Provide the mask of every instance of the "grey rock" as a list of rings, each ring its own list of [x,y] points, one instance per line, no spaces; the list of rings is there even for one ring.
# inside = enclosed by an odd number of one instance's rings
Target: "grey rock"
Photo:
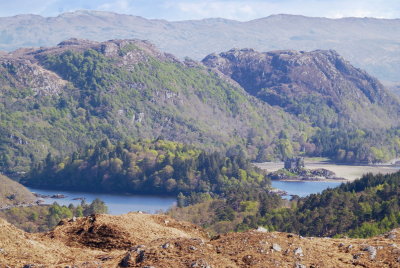
[[[370,256],[370,259],[375,259],[377,253],[377,249],[375,247],[371,246],[365,246],[367,247],[363,248],[363,250],[368,252]]]
[[[397,238],[395,237],[397,237],[395,233],[390,232],[390,233],[387,234],[386,238],[391,239],[392,240]]]
[[[364,254],[360,253],[355,253],[357,254],[353,254],[353,259],[357,260],[358,259]]]
[[[168,243],[166,243],[161,246],[163,247],[161,248],[166,249],[170,247],[170,244]]]
[[[136,262],[139,263],[143,262],[146,258],[147,257],[145,251],[143,250],[141,251],[140,252],[136,258]]]
[[[128,252],[124,257],[119,264],[122,267],[129,267],[130,265],[131,259],[132,261],[132,256],[130,252]]]
[[[306,265],[299,263],[297,263],[293,266],[296,268],[306,268]]]
[[[202,260],[197,260],[197,261],[192,263],[190,266],[190,267],[197,268],[212,268],[212,266],[208,264],[205,260],[201,259]]]
[[[268,229],[265,228],[261,226],[259,226],[256,231],[258,232],[262,232],[263,233],[268,232]]]
[[[278,252],[280,252],[282,249],[280,245],[275,243],[272,245],[272,249]]]
[[[295,249],[294,252],[295,255],[304,256],[303,251],[301,247],[299,247]]]

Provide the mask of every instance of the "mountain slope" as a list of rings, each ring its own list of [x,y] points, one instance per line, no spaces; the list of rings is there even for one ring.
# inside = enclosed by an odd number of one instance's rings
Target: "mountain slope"
[[[47,18],[34,15],[21,15],[12,17],[0,18],[0,49],[9,51],[20,47],[35,46],[53,46],[65,39],[74,37],[102,41],[115,38],[128,39],[136,38],[149,40],[163,50],[181,57],[189,56],[198,60],[213,52],[221,52],[233,48],[251,47],[261,51],[267,51],[281,49],[311,50],[320,49],[334,49],[357,66],[361,67],[382,80],[395,81],[399,82],[400,62],[399,50],[400,32],[400,19],[349,18],[337,19],[317,18],[289,15],[275,15],[246,22],[242,22],[223,19],[211,19],[171,22],[163,20],[149,20],[144,18],[127,15],[95,11],[78,11]]]
[[[334,239],[301,237],[287,233],[250,231],[242,233],[231,233],[209,239],[201,228],[185,222],[180,222],[165,216],[131,213],[126,215],[116,216],[98,215],[62,222],[51,232],[44,234],[26,234],[0,219],[0,237],[2,252],[0,256],[0,264],[14,266],[32,265],[89,267],[103,266],[108,267],[262,267],[352,267],[356,266],[371,267],[398,267],[398,256],[399,230],[394,230],[385,236],[376,237],[369,239]],[[25,248],[22,254],[20,248]]]
[[[181,62],[172,55],[159,52],[154,46],[147,42],[135,40],[117,40],[100,43],[73,39],[60,43],[57,47],[37,49],[22,49],[0,57],[0,111],[2,119],[0,125],[0,164],[3,170],[14,172],[25,172],[31,163],[45,158],[48,152],[66,155],[95,142],[107,138],[114,140],[146,138],[155,139],[159,137],[189,143],[208,148],[227,148],[239,144],[248,147],[250,154],[254,157],[259,154],[259,148],[268,148],[261,153],[271,156],[276,155],[274,144],[278,142],[278,133],[285,128],[290,136],[298,129],[307,130],[308,126],[295,118],[252,97],[241,88],[221,79],[214,73],[195,61]]]
[[[11,205],[28,204],[33,203],[36,199],[34,195],[27,189],[22,185],[0,174],[0,208]]]
[[[311,142],[317,147],[306,149],[309,153],[327,155],[341,161],[386,161],[395,156],[392,152],[398,152],[398,117],[400,110],[400,106],[398,98],[394,96],[376,79],[370,76],[366,72],[354,67],[335,52],[319,50],[310,52],[285,51],[259,52],[249,49],[233,49],[227,52],[209,55],[203,60],[204,64],[219,71],[229,78],[240,84],[247,92],[274,106],[280,106],[290,113],[308,122],[319,129]]]
[[[378,128],[394,126],[398,125],[398,116],[400,112],[400,102],[386,90],[380,82],[365,72],[354,67],[334,51],[327,51],[319,50],[310,52],[282,51],[260,53],[250,49],[233,49],[227,52],[207,56],[202,62],[207,66],[217,69],[237,82],[249,93],[272,105],[282,106],[287,111],[298,116],[306,116],[314,124],[320,127],[335,124],[341,119],[351,122],[361,128]]]

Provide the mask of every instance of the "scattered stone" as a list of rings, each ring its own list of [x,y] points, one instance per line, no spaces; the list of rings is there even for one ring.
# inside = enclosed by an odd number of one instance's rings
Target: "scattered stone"
[[[250,266],[254,264],[255,264],[256,261],[255,260],[252,255],[247,255],[243,257],[242,260],[245,264]]]
[[[0,254],[4,254],[5,252],[6,251],[2,248],[0,248]]]
[[[280,252],[282,250],[281,246],[275,243],[272,245],[272,249],[278,252]]]
[[[155,268],[155,266],[145,266],[142,268]]]
[[[124,257],[119,264],[122,267],[129,267],[131,262],[132,256],[130,252],[128,252]]]
[[[138,253],[139,254],[142,250],[143,252],[143,248],[145,248],[145,245],[139,245],[131,248],[130,249],[129,251]]]
[[[192,263],[190,267],[199,268],[212,268],[211,265],[208,264],[205,260],[201,259],[202,260],[199,260],[195,262]]]
[[[353,254],[353,259],[357,260],[358,259],[364,254],[360,253],[355,253],[357,254]]]
[[[304,256],[303,253],[303,251],[301,247],[300,247],[296,249],[295,248],[294,253],[295,255],[299,255],[300,257]]]
[[[268,232],[268,229],[265,228],[261,226],[259,226],[256,231],[259,232],[265,233]]]
[[[197,248],[193,246],[190,246],[189,249],[193,251],[197,250]]]
[[[27,264],[22,267],[24,268],[32,268],[36,265],[31,264]]]
[[[353,247],[353,245],[348,245],[350,246],[347,246],[346,250],[347,254]]]
[[[171,221],[168,220],[164,220],[164,224],[167,225],[169,225],[167,224]]]
[[[387,238],[392,240],[396,239],[397,235],[396,237],[396,234],[391,232],[392,233],[388,233],[386,237]]]
[[[161,248],[166,249],[170,247],[170,244],[168,243],[166,243],[161,246],[163,247]]]
[[[375,259],[377,253],[377,249],[375,247],[371,246],[366,246],[368,247],[363,248],[363,250],[368,252],[370,256],[370,259]]]
[[[306,268],[306,265],[304,265],[300,263],[296,263],[294,267],[297,268]]]
[[[273,245],[272,243],[272,249],[279,252],[282,250],[281,246],[279,246],[279,245],[274,243]]]
[[[72,218],[72,222],[76,222],[77,218],[75,216]]]
[[[107,261],[113,259],[113,258],[114,257],[110,256],[104,255],[106,256],[100,256],[99,259],[104,262],[105,261]]]
[[[344,243],[341,243],[337,246],[342,247],[344,246]]]
[[[139,263],[143,262],[146,258],[146,255],[144,250],[141,250],[137,257],[136,258],[136,262]]]

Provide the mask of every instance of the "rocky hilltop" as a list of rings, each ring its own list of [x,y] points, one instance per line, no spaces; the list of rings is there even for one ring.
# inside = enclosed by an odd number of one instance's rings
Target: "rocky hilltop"
[[[243,144],[249,135],[261,137],[250,146],[266,147],[272,145],[280,130],[284,128],[293,134],[300,124],[298,120],[276,108],[261,102],[247,93],[239,86],[223,80],[200,63],[192,60],[181,61],[172,55],[161,52],[148,42],[137,40],[112,40],[100,43],[86,40],[71,39],[62,42],[55,47],[35,49],[22,49],[0,56],[0,111],[2,120],[0,135],[3,142],[0,152],[0,160],[10,174],[24,174],[30,162],[45,158],[49,151],[57,156],[61,153],[70,153],[102,139],[123,140],[129,138],[145,138],[156,139],[160,137],[171,140],[194,144],[208,148],[216,147],[220,148],[233,144]],[[273,145],[268,154],[273,154]]]
[[[198,60],[213,52],[220,52],[228,50],[234,47],[251,47],[261,51],[267,51],[279,49],[313,50],[318,49],[334,49],[353,63],[384,80],[399,82],[400,59],[399,58],[400,19],[350,18],[336,19],[318,18],[290,15],[273,15],[268,17],[245,22],[223,19],[211,19],[171,22],[163,20],[152,20],[135,16],[96,11],[77,11],[61,14],[56,17],[43,17],[35,15],[22,15],[0,18],[0,50],[12,50],[22,47],[32,46],[36,47],[45,46],[53,46],[66,39],[74,37],[102,41],[110,39],[145,39],[155,44],[164,51],[172,53],[182,58],[188,56]]]
[[[318,50],[309,52],[288,50],[267,52],[258,52],[252,49],[233,49],[227,52],[209,55],[202,61],[205,65],[218,70],[238,83],[248,92],[271,105],[283,107],[286,111],[301,117],[306,117],[315,125],[319,127],[326,126],[336,127],[340,122],[354,125],[360,128],[377,128],[397,126],[400,107],[398,99],[391,95],[378,80],[365,72],[353,66],[335,51],[331,50]]]
[[[32,164],[44,160],[49,153],[62,158],[106,138],[116,141],[141,138],[152,139],[159,138],[193,144],[204,149],[227,150],[237,145],[246,151],[251,158],[262,161],[285,157],[302,152],[333,157],[339,154],[340,161],[384,161],[395,157],[399,149],[396,133],[389,128],[398,126],[399,102],[374,78],[354,67],[333,51],[316,51],[310,52],[280,51],[260,53],[250,49],[235,49],[225,53],[209,55],[202,63],[189,59],[181,60],[170,54],[159,51],[152,43],[139,40],[112,40],[103,42],[75,39],[70,39],[48,48],[27,48],[0,55],[0,170],[11,176],[22,177]],[[317,133],[320,128],[333,131]]]
[[[399,267],[400,231],[396,229],[385,235],[368,239],[341,239],[302,237],[290,233],[268,232],[263,228],[242,233],[231,233],[210,238],[200,227],[184,222],[180,222],[166,216],[132,213],[120,216],[94,215],[88,217],[61,221],[53,231],[42,234],[29,234],[17,229],[0,218],[0,264],[15,267],[168,267],[355,267]]]

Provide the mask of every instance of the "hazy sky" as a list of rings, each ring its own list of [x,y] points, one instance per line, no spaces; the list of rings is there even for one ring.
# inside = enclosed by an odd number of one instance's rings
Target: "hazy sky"
[[[56,16],[60,13],[84,9],[110,11],[127,14],[142,16],[148,18],[155,18],[171,20],[176,20],[199,19],[213,17],[219,17],[244,21],[267,16],[273,14],[297,14],[309,16],[317,16],[334,18],[347,17],[366,17],[389,18],[400,18],[400,0],[250,0],[246,1],[230,0],[0,0],[0,16],[10,16],[20,14],[38,14],[44,16]]]

